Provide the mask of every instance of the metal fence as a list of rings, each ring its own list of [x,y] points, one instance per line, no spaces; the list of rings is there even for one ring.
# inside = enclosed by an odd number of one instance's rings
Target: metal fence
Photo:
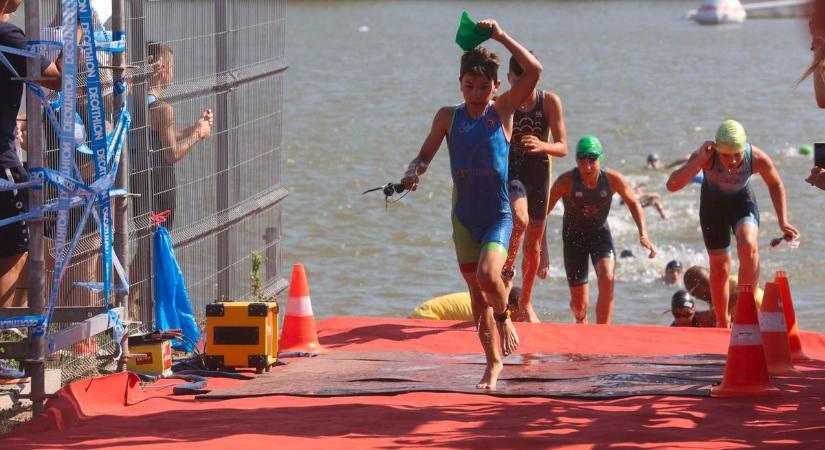
[[[202,318],[207,303],[222,299],[241,299],[250,293],[251,252],[258,252],[266,258],[262,276],[264,292],[276,297],[287,285],[280,272],[281,201],[288,195],[281,179],[283,80],[287,67],[285,59],[286,1],[280,0],[112,0],[112,18],[101,17],[101,28],[124,21],[128,44],[125,61],[101,54],[104,91],[123,62],[129,82],[129,110],[133,117],[126,147],[128,154],[124,183],[133,195],[127,196],[126,245],[116,246],[129,273],[130,291],[123,304],[127,316],[143,328],[152,328],[154,297],[151,266],[152,214],[171,209],[171,218],[167,223],[195,313]],[[103,307],[101,295],[73,286],[74,281],[101,281],[98,230],[88,225],[60,290],[59,307]],[[103,333],[50,356],[52,365],[64,369],[64,383],[93,364],[96,349],[111,342]],[[26,4],[37,3],[42,36],[59,24],[60,0],[29,0]],[[42,135],[44,165],[56,168],[58,140],[45,120]],[[52,226],[46,219],[44,235],[46,280],[50,280],[53,263]],[[25,346],[0,342],[0,351],[8,356],[19,354]],[[56,325],[56,329],[71,327],[84,317],[71,316]],[[89,157],[78,153],[75,160],[82,173],[90,164]],[[206,109],[213,113],[211,128],[202,123]],[[78,111],[85,121],[84,98],[79,98]],[[46,200],[57,196],[53,189],[45,190]]]
[[[283,75],[285,71],[285,1],[253,0],[173,0],[155,1],[135,0],[129,2],[130,13],[127,28],[130,39],[130,65],[151,67],[159,63],[150,57],[147,43],[170,48],[175,74],[169,85],[158,90],[151,79],[134,84],[133,98],[134,118],[131,145],[132,179],[148,179],[152,197],[164,196],[171,185],[175,186],[174,222],[170,230],[195,311],[202,315],[207,303],[223,298],[241,298],[249,292],[248,277],[252,250],[267,256],[265,287],[272,294],[285,288],[285,280],[280,279],[280,203],[287,191],[281,186],[280,159],[282,134]],[[165,176],[145,176],[167,148],[140,141],[152,138],[151,114],[158,106],[146,107],[143,92],[157,93],[155,102],[168,104],[174,111],[175,128],[181,130],[195,123],[207,108],[213,111],[214,119],[211,136],[193,145]],[[140,270],[134,271],[132,279],[139,316],[144,323],[151,320],[150,303],[142,300],[150,297],[148,265],[142,261],[151,224],[145,209],[133,212],[132,253]]]

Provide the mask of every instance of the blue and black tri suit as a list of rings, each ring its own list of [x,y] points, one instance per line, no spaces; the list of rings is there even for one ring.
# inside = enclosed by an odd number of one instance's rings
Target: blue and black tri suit
[[[743,160],[739,166],[732,170],[726,169],[719,159],[718,154],[714,152],[711,169],[703,169],[704,178],[701,189],[700,206],[700,221],[704,242],[709,254],[723,254],[730,251],[731,234],[735,232],[743,222],[750,222],[759,227],[759,210],[754,193],[750,186],[750,178],[752,174],[752,146],[746,143]]]
[[[453,235],[459,267],[462,273],[475,272],[482,251],[487,250],[497,251],[506,256],[512,228],[512,217],[509,203],[507,187],[509,145],[501,122],[492,105],[488,106],[480,118],[474,119],[468,113],[465,104],[455,107],[447,139],[453,183],[453,210],[452,215]]]
[[[594,188],[588,188],[582,181],[578,168],[570,170],[573,178],[572,189],[569,195],[563,198],[564,210],[562,235],[564,262],[568,284],[572,287],[587,284],[589,272],[587,261],[589,255],[593,266],[602,258],[615,258],[615,251],[613,241],[607,219],[610,210],[613,192],[609,185],[606,169],[600,169],[598,180]]]
[[[537,100],[533,108],[529,111],[516,110],[514,114],[511,142],[511,151],[509,157],[509,183],[508,188],[511,195],[527,197],[528,215],[531,220],[545,220],[547,215],[547,203],[550,184],[550,174],[552,165],[550,156],[546,154],[524,154],[522,138],[527,135],[537,136],[542,142],[547,142],[551,135],[551,130],[543,107],[544,91],[536,90]]]

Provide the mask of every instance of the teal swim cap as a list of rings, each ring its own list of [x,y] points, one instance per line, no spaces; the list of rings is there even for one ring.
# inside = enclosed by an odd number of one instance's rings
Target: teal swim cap
[[[723,122],[717,130],[716,137],[717,150],[721,153],[732,154],[743,152],[747,141],[747,137],[743,126],[739,122],[729,119]]]
[[[596,160],[600,162],[604,160],[602,144],[598,138],[592,135],[586,135],[578,141],[576,149],[576,159],[584,158],[588,158]]]
[[[470,51],[491,37],[492,29],[479,27],[477,23],[471,19],[467,12],[465,10],[461,17],[455,40],[456,43],[465,51]]]

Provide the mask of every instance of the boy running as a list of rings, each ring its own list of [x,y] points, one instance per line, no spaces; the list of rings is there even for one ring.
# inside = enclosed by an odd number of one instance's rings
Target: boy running
[[[758,238],[759,210],[754,193],[750,186],[751,174],[760,174],[767,186],[772,200],[780,228],[787,238],[796,238],[800,235],[797,229],[788,223],[785,193],[783,183],[770,157],[759,148],[748,143],[744,128],[738,121],[726,120],[718,128],[715,142],[707,141],[694,152],[686,163],[670,175],[667,185],[668,191],[675,192],[687,185],[700,170],[704,173],[700,201],[700,224],[710,263],[710,289],[717,327],[727,328],[729,324],[728,304],[730,295],[728,281],[731,265],[730,247],[731,233],[735,233],[739,260],[739,283],[758,287],[759,269]]]
[[[633,190],[622,174],[614,170],[600,167],[604,158],[602,145],[596,137],[587,135],[578,142],[576,150],[576,168],[559,176],[551,188],[548,209],[548,214],[559,200],[563,198],[564,210],[562,234],[564,261],[571,297],[570,306],[577,323],[587,323],[587,308],[589,297],[589,272],[587,262],[589,256],[596,272],[599,290],[596,311],[597,323],[602,324],[610,323],[613,311],[615,252],[611,233],[607,222],[613,194],[618,193],[630,211],[639,232],[640,244],[650,251],[649,258],[654,258],[657,252],[647,235],[644,211]]]
[[[515,110],[509,160],[509,198],[514,220],[508,255],[502,274],[508,286],[515,274],[514,266],[521,242],[524,236],[524,254],[522,262],[523,288],[517,311],[513,314],[517,320],[539,322],[531,301],[532,289],[539,265],[547,213],[547,204],[552,166],[552,157],[564,157],[568,154],[566,129],[564,124],[561,98],[554,93],[537,89]],[[523,75],[524,71],[515,57],[511,57],[507,76],[511,86]]]
[[[474,317],[487,362],[484,374],[476,387],[480,389],[495,389],[498,377],[503,367],[502,352],[505,356],[517,350],[519,340],[507,306],[507,291],[500,275],[507,253],[512,223],[507,187],[509,141],[512,133],[514,111],[535,91],[542,68],[538,60],[502,30],[495,20],[480,21],[477,26],[491,30],[490,38],[500,42],[516,59],[525,71],[509,90],[492,100],[500,84],[497,74],[499,63],[498,56],[481,47],[465,52],[461,59],[459,82],[465,103],[455,106],[442,107],[436,114],[430,131],[417,156],[410,164],[402,180],[406,188],[414,190],[443,141],[447,139],[453,183],[453,236],[460,270],[470,292]],[[494,328],[498,331],[501,349],[495,345]]]

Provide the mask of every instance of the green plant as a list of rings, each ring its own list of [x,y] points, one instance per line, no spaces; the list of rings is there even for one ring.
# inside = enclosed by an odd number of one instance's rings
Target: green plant
[[[260,253],[253,251],[251,252],[252,268],[249,277],[252,290],[252,297],[259,302],[267,302],[271,300],[261,289],[261,280],[260,271],[262,263],[267,259],[260,254]]]

